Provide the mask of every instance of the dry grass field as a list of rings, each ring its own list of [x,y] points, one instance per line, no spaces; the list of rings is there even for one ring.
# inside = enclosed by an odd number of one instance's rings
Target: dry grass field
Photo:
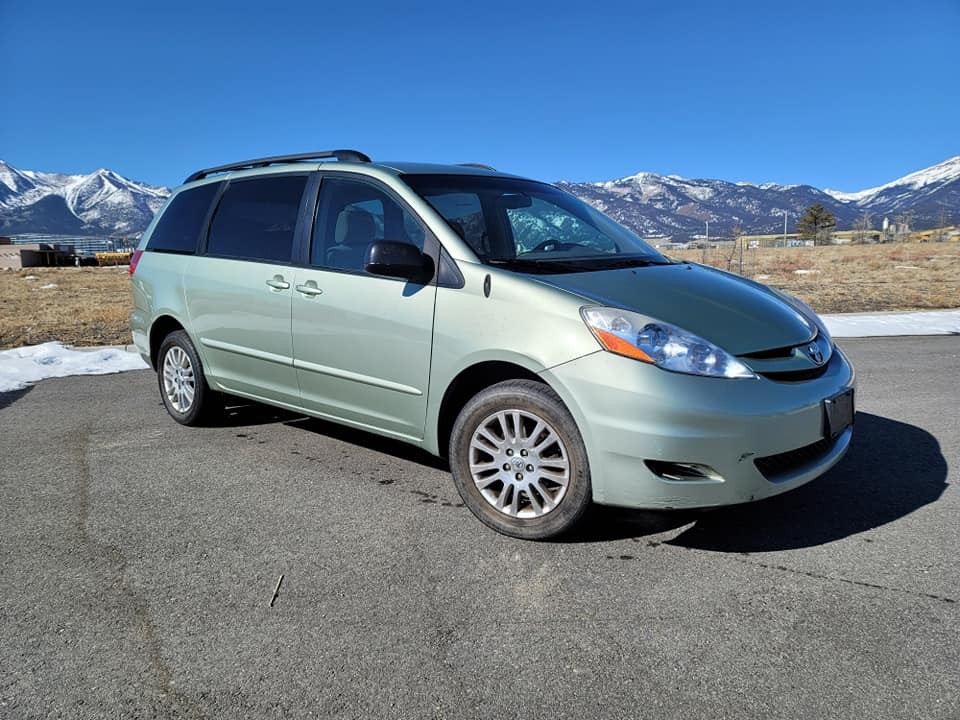
[[[818,312],[825,313],[954,308],[960,307],[960,243],[940,243],[865,245],[744,249],[742,275],[801,297]],[[740,252],[734,248],[724,249],[690,250],[672,253],[670,257],[704,263],[740,274]]]
[[[752,249],[743,252],[743,274],[801,297],[819,312],[856,312],[960,307],[960,243],[928,243],[903,245],[847,246]],[[18,271],[0,271],[0,349],[57,340],[75,345],[126,344],[130,342],[128,320],[132,299],[127,267],[107,268],[34,268]],[[706,263],[739,272],[740,258],[738,251],[709,249],[676,252],[672,257]]]
[[[33,268],[17,271],[0,271],[0,349],[57,340],[77,346],[130,343],[129,314],[133,305],[128,267]]]

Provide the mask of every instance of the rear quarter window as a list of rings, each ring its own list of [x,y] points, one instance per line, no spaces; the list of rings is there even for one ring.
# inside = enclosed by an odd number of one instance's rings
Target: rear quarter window
[[[147,243],[146,250],[186,254],[196,253],[197,244],[212,201],[222,183],[210,183],[195,188],[184,190],[177,194],[167,207],[158,221]]]

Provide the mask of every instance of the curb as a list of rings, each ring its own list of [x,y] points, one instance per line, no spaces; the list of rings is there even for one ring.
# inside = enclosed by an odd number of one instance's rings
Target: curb
[[[127,352],[139,353],[139,352],[136,346],[132,344],[126,345],[113,345],[91,346],[82,346],[64,345],[67,349],[83,352],[93,352],[112,349],[115,350],[121,350]]]
[[[818,316],[822,318],[828,317],[835,318],[851,318],[872,316],[920,315],[938,313],[960,313],[960,308],[943,308],[912,310],[889,310],[866,312],[842,313],[818,313]]]

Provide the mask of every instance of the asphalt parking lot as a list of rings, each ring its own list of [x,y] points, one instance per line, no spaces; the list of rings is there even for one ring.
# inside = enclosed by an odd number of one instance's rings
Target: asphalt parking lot
[[[150,372],[44,381],[28,391],[0,396],[0,717],[391,718],[749,718],[960,718],[960,495],[956,487],[960,462],[960,336],[843,341],[860,380],[855,445],[840,466],[805,488],[761,503],[696,515],[596,511],[578,535],[562,543],[531,543],[502,537],[485,528],[464,509],[442,464],[402,445],[256,406],[239,407],[218,427],[187,430],[166,417]],[[280,574],[285,576],[273,608],[269,604]]]

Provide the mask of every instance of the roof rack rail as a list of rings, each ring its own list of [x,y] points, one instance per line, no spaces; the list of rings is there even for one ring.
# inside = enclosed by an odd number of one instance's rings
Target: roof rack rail
[[[334,158],[341,162],[355,162],[368,163],[372,160],[365,154],[356,150],[344,149],[267,157],[239,162],[200,170],[190,175],[184,182],[188,183],[215,174],[235,170],[250,169],[269,166],[269,165]]]
[[[477,163],[460,163],[457,165],[464,167],[469,167],[489,170],[495,172],[497,172],[495,168],[485,164]]]

